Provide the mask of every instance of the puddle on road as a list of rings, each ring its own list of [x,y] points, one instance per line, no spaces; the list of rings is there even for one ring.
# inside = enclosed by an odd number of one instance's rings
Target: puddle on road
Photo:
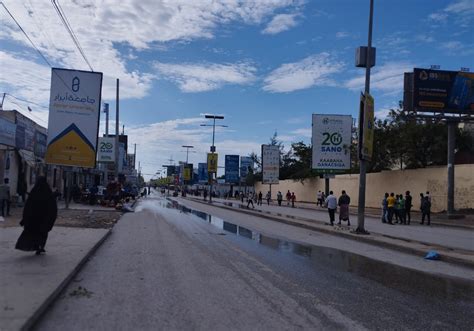
[[[162,207],[178,210],[186,214],[194,215],[201,219],[218,228],[241,237],[253,240],[264,246],[277,250],[285,252],[290,252],[302,256],[310,257],[312,252],[311,246],[307,246],[296,243],[290,242],[267,236],[239,225],[225,221],[218,217],[196,210],[192,209],[180,204],[177,201],[171,200],[159,202]]]
[[[318,266],[332,268],[346,272],[350,272],[404,292],[425,296],[433,296],[445,299],[461,299],[472,298],[474,291],[472,284],[445,278],[439,276],[401,267],[391,263],[373,259],[350,252],[329,247],[310,245],[304,245],[271,237],[236,224],[228,222],[218,217],[196,210],[187,207],[171,199],[164,200],[145,200],[145,204],[138,207],[138,211],[146,209],[156,213],[161,208],[175,209],[183,213],[196,216],[197,218],[225,231],[219,234],[231,233],[238,236],[252,240],[263,246],[285,253],[291,253],[303,257]],[[423,261],[421,256],[419,261]]]

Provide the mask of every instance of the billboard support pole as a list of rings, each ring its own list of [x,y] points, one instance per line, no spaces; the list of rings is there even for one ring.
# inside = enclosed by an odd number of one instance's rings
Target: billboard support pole
[[[366,175],[367,161],[360,157],[360,165],[359,188],[358,215],[358,222],[357,229],[354,231],[359,234],[369,234],[365,229],[365,204],[366,182]],[[363,119],[367,109],[368,105],[367,99],[370,92],[370,80],[371,64],[372,38],[373,16],[373,12],[374,0],[370,0],[369,26],[368,31],[368,45],[367,49],[365,66],[366,70],[365,85],[364,108],[359,115],[359,119]],[[361,148],[361,144],[364,138],[359,136],[359,151]],[[364,120],[358,122],[363,124]],[[359,128],[359,132],[361,132],[361,128]]]
[[[325,178],[325,196],[327,197],[329,195],[330,187],[330,180],[329,178]]]
[[[456,140],[455,134],[457,122],[455,121],[447,121],[448,131],[448,152],[447,156],[448,172],[448,176],[447,181],[448,185],[447,204],[447,212],[448,216],[454,214],[454,200],[455,178],[455,138]]]

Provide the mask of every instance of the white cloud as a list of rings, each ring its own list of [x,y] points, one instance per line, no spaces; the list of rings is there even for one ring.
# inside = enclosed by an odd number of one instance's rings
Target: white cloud
[[[267,27],[263,30],[262,31],[263,34],[277,34],[284,31],[288,30],[294,27],[298,24],[296,20],[298,16],[298,14],[279,14],[275,16],[274,16],[272,20],[268,23]]]
[[[195,1],[179,0],[172,1],[158,0],[107,0],[101,1],[86,0],[82,1],[62,1],[61,5],[83,48],[94,70],[104,72],[103,95],[105,100],[115,98],[115,79],[120,78],[121,98],[141,98],[147,95],[152,87],[153,75],[131,67],[134,63],[130,62],[141,49],[162,47],[164,43],[175,41],[187,41],[199,38],[213,38],[220,25],[242,22],[246,24],[260,24],[277,10],[298,5],[292,0],[250,0],[242,1],[226,0],[222,1],[204,0]],[[42,51],[53,66],[89,70],[72,41],[51,4],[45,5],[38,1],[8,1],[7,6],[37,46]],[[6,75],[14,93],[18,94],[26,86],[33,90],[37,85],[28,85],[32,81],[24,75],[40,75],[43,70],[31,71],[32,63],[42,61],[8,15],[3,12],[0,16],[0,40],[12,41],[22,47],[22,55],[7,53],[18,60],[18,71],[22,72],[23,81]],[[189,82],[189,89],[206,89],[199,81]],[[34,99],[47,102],[49,93],[38,93]]]
[[[434,23],[455,23],[461,26],[466,27],[470,27],[470,21],[472,21],[474,16],[474,1],[470,0],[458,0],[453,2],[440,11],[432,13],[428,15],[428,19]]]
[[[336,38],[340,39],[349,37],[351,35],[347,32],[343,31],[340,31],[336,33]]]
[[[394,94],[403,92],[404,73],[413,70],[414,66],[413,64],[404,62],[391,62],[374,69],[371,74],[371,89],[381,91],[386,94]],[[361,74],[361,75],[345,82],[346,87],[352,90],[363,90],[365,83],[365,74]]]
[[[334,83],[330,76],[330,75],[341,71],[344,66],[343,63],[335,60],[327,53],[321,53],[319,54],[312,55],[298,62],[284,64],[270,73],[264,80],[263,90],[274,93],[283,92],[291,92],[297,90],[309,88],[313,86],[324,86],[333,85]]]
[[[312,129],[310,128],[300,128],[293,131],[291,132],[294,134],[298,136],[304,137],[307,138],[311,138],[312,136]]]
[[[214,90],[226,84],[240,84],[238,85],[249,84],[255,80],[255,76],[256,68],[248,63],[224,64],[207,63],[201,64],[174,64],[155,62],[153,66],[161,76],[177,84],[183,92],[201,92]]]
[[[180,146],[185,145],[192,145],[194,147],[189,154],[189,163],[193,163],[195,167],[200,162],[206,162],[206,156],[211,143],[212,129],[199,126],[203,121],[203,117],[193,117],[166,121],[136,126],[127,129],[130,144],[137,143],[137,158],[141,163],[143,168],[143,172],[149,174],[154,174],[162,165],[169,164],[169,158],[172,157],[177,165],[179,161],[186,161],[186,150]],[[253,152],[259,153],[260,148],[260,144],[254,141],[223,139],[222,134],[226,129],[220,128],[216,128],[216,141],[217,151],[220,155],[219,160],[219,165],[224,166],[224,154],[232,154],[247,155]]]

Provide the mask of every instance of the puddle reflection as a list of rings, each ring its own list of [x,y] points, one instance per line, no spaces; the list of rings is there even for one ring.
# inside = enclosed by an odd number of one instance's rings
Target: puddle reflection
[[[189,208],[173,200],[169,200],[160,204],[163,206],[172,209],[176,209],[186,214],[194,215],[203,220],[223,230],[242,237],[253,240],[264,246],[277,250],[291,253],[307,257],[311,257],[312,253],[312,247],[282,240],[259,233],[239,225],[225,221],[218,217],[199,211]],[[225,203],[231,207],[232,203]]]

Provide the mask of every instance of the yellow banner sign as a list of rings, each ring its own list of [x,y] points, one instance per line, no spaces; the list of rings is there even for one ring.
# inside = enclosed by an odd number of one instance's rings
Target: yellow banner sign
[[[208,173],[217,173],[218,159],[218,154],[214,153],[208,153],[207,155],[207,159]]]
[[[361,154],[364,159],[370,161],[372,157],[373,151],[374,129],[374,99],[369,93],[365,99],[364,115],[363,134]]]

